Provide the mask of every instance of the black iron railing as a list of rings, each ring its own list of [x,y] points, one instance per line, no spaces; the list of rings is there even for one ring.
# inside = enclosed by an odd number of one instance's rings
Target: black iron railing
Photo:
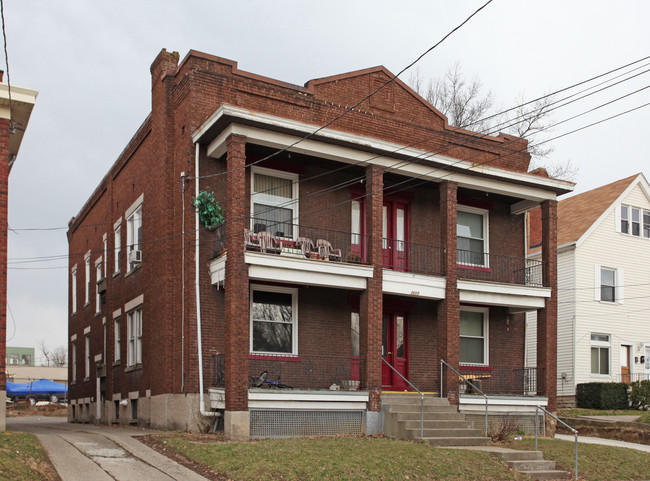
[[[464,278],[496,282],[541,287],[545,285],[543,278],[543,261],[526,258],[462,250],[458,249],[457,254],[458,274],[459,278]]]
[[[354,357],[318,356],[293,356],[270,354],[253,354],[248,356],[248,379],[259,377],[266,370],[270,381],[277,382],[295,389],[329,389],[333,384],[343,388],[357,383],[346,381],[358,381],[359,387],[364,385],[362,377],[364,360]],[[214,355],[214,373],[213,382],[216,387],[224,387],[226,367],[224,354]],[[274,385],[266,383],[261,387],[271,387]]]
[[[536,395],[544,391],[543,378],[544,369],[540,367],[529,367],[495,366],[486,367],[482,366],[471,366],[463,365],[460,369],[460,373],[487,394]],[[469,385],[460,387],[461,392],[471,393],[473,387]]]
[[[444,273],[442,262],[442,250],[440,247],[393,239],[384,238],[382,241],[384,268],[389,269],[427,275],[440,276]]]

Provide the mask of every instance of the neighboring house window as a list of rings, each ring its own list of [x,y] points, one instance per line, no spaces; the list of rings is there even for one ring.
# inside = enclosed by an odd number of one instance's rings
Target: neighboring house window
[[[297,290],[285,288],[264,286],[266,287],[252,287],[251,292],[251,333],[250,346],[251,352],[260,353],[289,354],[297,354],[298,350],[297,341]]]
[[[620,212],[620,227],[621,233],[639,237],[650,238],[650,211],[622,204]]]
[[[128,313],[127,318],[128,341],[127,362],[127,366],[134,366],[142,363],[142,309],[138,308]]]
[[[86,333],[85,338],[85,374],[84,378],[87,379],[90,377],[90,335]]]
[[[99,289],[99,283],[102,279],[102,260],[100,257],[96,262],[95,266],[96,270],[96,313],[100,313],[101,309],[101,297]]]
[[[603,334],[597,334],[591,333],[591,373],[593,374],[610,375],[610,336]]]
[[[650,371],[650,347],[648,346],[646,346],[645,351],[645,367],[646,371]]]
[[[72,356],[72,383],[76,382],[77,360],[77,356],[76,341],[73,341],[71,346]]]
[[[623,289],[624,280],[623,282],[623,269],[617,269],[596,265],[595,266],[595,300],[598,301],[623,304],[624,300]]]
[[[119,362],[120,358],[121,346],[120,320],[118,317],[114,321],[114,362]]]
[[[488,266],[488,211],[471,207],[459,206],[457,214],[457,262],[460,264],[465,264],[481,266]]]
[[[85,305],[89,305],[90,285],[90,252],[88,252],[85,257],[85,302],[84,300]]]
[[[611,302],[615,302],[616,298],[616,271],[612,269],[605,268],[601,268],[601,301]]]
[[[71,299],[72,307],[71,305],[72,314],[76,313],[77,307],[77,269],[76,265],[72,268],[71,277]]]
[[[489,309],[469,308],[463,307],[460,313],[460,345],[459,362],[465,364],[473,364],[486,365],[489,363],[488,356],[488,323]]]
[[[259,168],[253,168],[252,173],[251,203],[252,217],[251,226],[254,232],[267,231],[279,237],[290,238],[295,238],[294,226],[298,217],[298,175],[274,170]]]
[[[120,269],[120,264],[121,242],[121,224],[118,224],[114,230],[114,273],[119,273]]]

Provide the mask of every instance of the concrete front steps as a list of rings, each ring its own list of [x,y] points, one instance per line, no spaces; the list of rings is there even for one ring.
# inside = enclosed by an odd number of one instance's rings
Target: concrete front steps
[[[543,459],[543,453],[540,451],[522,451],[508,450],[503,452],[498,453],[501,457],[505,459],[508,465],[514,469],[537,480],[547,480],[566,479],[570,476],[568,472],[561,470],[555,470],[555,461],[548,461]]]
[[[450,406],[447,399],[429,395],[424,397],[424,423],[423,436],[421,436],[421,403],[419,394],[407,393],[382,393],[382,410],[384,414],[384,434],[390,437],[425,441],[432,445],[439,446],[483,446],[488,444],[490,440],[485,436],[484,429],[475,429],[471,421],[467,421],[464,414],[458,413],[455,406]]]

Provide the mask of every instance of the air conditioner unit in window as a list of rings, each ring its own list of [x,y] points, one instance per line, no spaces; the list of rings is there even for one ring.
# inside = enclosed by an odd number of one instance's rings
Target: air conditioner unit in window
[[[139,250],[133,250],[129,252],[129,262],[132,266],[139,265],[142,263],[142,252]]]

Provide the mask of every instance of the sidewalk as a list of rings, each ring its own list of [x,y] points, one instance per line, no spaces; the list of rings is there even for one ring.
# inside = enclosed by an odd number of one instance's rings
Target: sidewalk
[[[591,444],[595,444],[633,449],[650,453],[650,445],[639,444],[622,441],[600,438],[584,436],[578,435],[578,443]],[[574,442],[574,435],[556,434],[554,439],[556,439]]]

